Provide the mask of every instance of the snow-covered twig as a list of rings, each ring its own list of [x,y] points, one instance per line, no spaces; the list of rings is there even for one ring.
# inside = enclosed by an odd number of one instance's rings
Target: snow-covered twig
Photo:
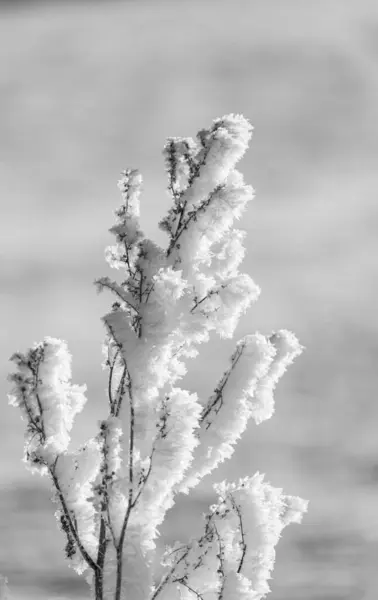
[[[74,417],[85,405],[85,386],[71,385],[71,359],[64,341],[48,337],[24,354],[18,352],[11,356],[17,370],[8,377],[13,385],[9,402],[20,408],[26,427],[24,460],[30,469],[50,477],[58,507],[56,515],[66,536],[66,556],[79,574],[85,572],[95,600],[171,600],[178,598],[205,600],[260,600],[270,590],[267,583],[274,563],[274,549],[283,528],[291,522],[300,522],[308,502],[288,496],[265,482],[259,472],[234,484],[223,482],[214,486],[219,499],[206,516],[203,536],[167,549],[160,564],[166,569],[159,583],[155,584],[154,562],[158,529],[179,492],[186,494],[232,453],[251,416],[257,424],[272,416],[274,409],[273,391],[280,377],[302,349],[294,334],[283,329],[268,336],[257,333],[244,336],[237,344],[228,366],[207,401],[199,399],[195,390],[184,390],[177,385],[186,372],[188,359],[197,355],[199,345],[208,341],[212,331],[231,338],[240,317],[261,292],[251,278],[238,270],[244,255],[244,233],[234,227],[254,194],[235,167],[248,147],[252,129],[245,117],[231,114],[215,120],[210,128],[199,131],[197,138],[169,138],[164,150],[172,207],[158,225],[169,235],[165,249],[144,236],[139,224],[142,178],[136,170],[125,170],[119,183],[123,204],[115,211],[116,222],[110,230],[116,241],[105,253],[110,266],[121,273],[120,283],[104,276],[95,281],[98,291],[107,289],[116,297],[110,310],[103,318],[106,331],[103,368],[108,372],[107,398],[110,415],[99,423],[99,432],[74,452],[68,450]]]

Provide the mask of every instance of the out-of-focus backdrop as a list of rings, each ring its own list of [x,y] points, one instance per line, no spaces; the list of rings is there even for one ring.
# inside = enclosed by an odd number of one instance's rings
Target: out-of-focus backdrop
[[[251,423],[231,460],[198,487],[191,499],[180,497],[162,529],[161,546],[201,530],[201,515],[214,500],[211,483],[263,471],[272,484],[311,501],[302,525],[288,527],[279,541],[271,595],[272,600],[374,600],[378,593],[378,372],[377,303],[378,281],[378,5],[376,0],[305,0],[98,1],[78,2],[0,2],[0,218],[1,287],[0,366],[1,373],[0,572],[8,576],[15,599],[88,597],[87,586],[65,563],[63,537],[57,529],[48,481],[29,474],[22,463],[24,425],[17,410],[7,405],[9,356],[48,335],[66,339],[73,356],[73,381],[87,384],[89,400],[73,431],[74,446],[97,432],[97,420],[106,415],[105,376],[100,367],[103,330],[100,321],[111,301],[110,295],[97,296],[91,281],[110,272],[103,258],[104,247],[111,242],[112,212],[120,202],[116,185],[120,171],[130,165],[143,172],[142,225],[146,233],[162,244],[166,241],[156,224],[169,206],[161,149],[167,136],[190,136],[228,112],[243,113],[255,126],[251,148],[239,167],[257,192],[240,225],[248,231],[245,269],[263,289],[260,300],[241,321],[235,339],[248,332],[292,328],[307,349],[278,384],[275,416],[258,427]],[[205,399],[225,367],[236,341],[212,341],[193,364],[187,384]]]

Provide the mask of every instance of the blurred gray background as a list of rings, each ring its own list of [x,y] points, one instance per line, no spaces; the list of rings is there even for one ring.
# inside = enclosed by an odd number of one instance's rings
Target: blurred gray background
[[[0,249],[1,289],[0,365],[2,385],[0,491],[0,572],[7,575],[15,598],[88,598],[86,583],[67,567],[63,551],[65,540],[57,528],[48,481],[29,474],[22,463],[24,425],[17,410],[7,405],[9,356],[48,335],[65,339],[73,355],[73,382],[87,383],[89,400],[73,431],[74,446],[97,432],[97,420],[106,415],[105,376],[100,367],[103,332],[100,319],[112,301],[110,295],[97,296],[91,281],[110,272],[103,258],[104,247],[113,241],[108,231],[120,200],[116,185],[121,169],[137,166],[145,177],[141,222],[146,233],[162,244],[166,240],[156,223],[169,206],[161,151],[167,136],[190,136],[228,112],[244,113],[255,127],[250,149],[239,167],[257,192],[240,225],[248,231],[244,268],[262,288],[261,298],[240,323],[235,339],[248,332],[292,328],[306,349],[278,385],[274,418],[258,427],[251,423],[231,460],[202,482],[190,499],[179,497],[162,530],[161,545],[201,530],[201,515],[215,499],[210,483],[263,471],[271,483],[311,501],[302,525],[287,527],[279,543],[270,599],[275,600],[374,600],[378,593],[378,410],[377,265],[378,237],[378,5],[376,0],[358,0],[102,1],[78,2],[0,2]],[[206,399],[226,364],[235,342],[213,340],[192,363],[187,385]]]

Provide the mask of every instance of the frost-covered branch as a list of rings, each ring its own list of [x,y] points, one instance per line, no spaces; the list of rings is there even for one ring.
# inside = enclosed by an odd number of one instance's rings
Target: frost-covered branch
[[[272,416],[274,408],[273,388],[287,367],[302,350],[295,336],[286,330],[282,330],[267,338],[260,334],[248,335],[238,342],[237,347],[231,358],[231,362],[202,411],[200,421],[199,445],[195,451],[192,465],[178,489],[186,493],[199,482],[202,477],[210,472],[233,454],[235,444],[245,430],[250,416],[258,424]]]
[[[280,490],[263,481],[264,476],[257,473],[252,477],[248,477],[239,480],[238,484],[228,484],[224,482],[213,486],[219,497],[218,503],[211,506],[209,512],[204,517],[205,521],[204,534],[198,539],[192,539],[186,546],[167,547],[161,563],[170,568],[155,589],[151,599],[175,597],[172,591],[173,585],[178,583],[193,591],[200,596],[211,594],[211,597],[233,600],[242,597],[259,600],[269,592],[268,580],[274,564],[275,553],[274,548],[284,527],[290,523],[300,523],[303,514],[307,509],[307,502],[299,498],[283,495]]]
[[[208,399],[199,399],[195,390],[182,389],[178,384],[187,371],[187,361],[198,354],[199,345],[208,341],[213,331],[223,338],[232,337],[239,319],[261,292],[249,275],[238,271],[244,255],[244,232],[233,227],[254,195],[235,167],[248,147],[252,129],[245,117],[231,114],[215,120],[210,128],[199,131],[197,138],[169,138],[163,151],[172,206],[159,225],[169,238],[164,248],[144,236],[139,224],[142,177],[135,169],[123,171],[119,184],[122,201],[110,231],[116,242],[105,251],[108,264],[120,273],[120,282],[105,276],[95,281],[98,291],[109,290],[116,298],[105,317],[104,367],[108,377],[105,393],[109,415],[99,422],[99,432],[75,451],[68,449],[74,417],[85,406],[85,386],[71,385],[70,356],[65,342],[49,337],[24,354],[18,352],[11,357],[17,371],[9,376],[13,386],[9,402],[20,409],[26,424],[24,459],[30,469],[50,477],[58,507],[56,515],[66,538],[66,556],[79,574],[84,572],[95,600],[172,600],[178,598],[205,600],[260,600],[269,590],[267,582],[274,564],[274,549],[283,528],[291,522],[299,522],[308,504],[265,483],[258,473],[235,484],[222,483],[214,486],[220,498],[205,517],[204,532],[198,539],[177,543],[163,554],[161,563],[165,570],[159,583],[155,582],[154,563],[158,530],[179,492],[186,494],[232,453],[251,416],[257,425],[272,416],[274,409],[273,391],[280,377],[302,349],[294,334],[282,329],[268,336],[252,333],[238,341],[229,364]]]
[[[84,394],[86,387],[71,385],[71,357],[64,342],[51,338],[45,338],[43,343],[35,345],[26,355],[17,352],[10,358],[17,365],[18,371],[8,376],[14,387],[9,398],[11,404],[20,408],[24,419],[27,423],[25,441],[25,453],[24,460],[31,471],[50,476],[55,488],[54,500],[61,506],[56,514],[67,537],[66,553],[78,570],[82,569],[84,561],[93,571],[97,569],[93,551],[95,543],[95,525],[90,520],[94,513],[93,508],[85,498],[98,467],[99,453],[96,442],[90,442],[73,454],[67,452],[70,439],[70,433],[75,415],[81,411],[86,401]]]

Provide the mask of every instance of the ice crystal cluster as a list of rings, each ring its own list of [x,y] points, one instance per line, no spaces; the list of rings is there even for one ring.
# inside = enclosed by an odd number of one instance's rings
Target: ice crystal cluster
[[[98,433],[77,450],[69,450],[70,434],[74,418],[86,403],[86,387],[71,384],[71,357],[64,341],[47,337],[24,354],[17,352],[11,357],[17,368],[10,376],[13,387],[9,402],[20,409],[26,424],[25,462],[31,470],[50,477],[58,507],[56,515],[66,539],[66,555],[76,572],[85,574],[95,600],[171,600],[196,598],[202,600],[259,600],[267,594],[275,556],[275,546],[285,525],[300,521],[308,502],[273,487],[258,473],[231,484],[224,482],[214,485],[218,500],[204,517],[203,536],[167,547],[159,558],[165,572],[158,582],[153,570],[159,528],[178,493],[186,494],[234,452],[235,444],[245,430],[251,417],[258,425],[274,412],[273,390],[279,378],[302,349],[295,336],[284,329],[266,336],[256,332],[239,340],[228,365],[208,399],[198,398],[196,392],[178,387],[187,369],[187,360],[197,355],[199,345],[208,341],[212,330],[222,338],[231,338],[241,314],[257,299],[260,289],[247,274],[238,272],[244,255],[244,233],[234,227],[254,193],[235,166],[248,147],[252,128],[243,116],[231,114],[215,120],[210,128],[199,132],[196,138],[170,138],[165,145],[164,155],[172,206],[158,225],[169,237],[165,249],[144,236],[139,224],[139,201],[143,179],[136,170],[126,170],[119,182],[122,202],[111,230],[116,242],[105,251],[108,264],[119,272],[118,282],[106,276],[95,281],[98,290],[108,289],[115,297],[111,309],[103,318],[105,332],[103,367],[108,373],[107,399],[110,415],[99,423]]]

